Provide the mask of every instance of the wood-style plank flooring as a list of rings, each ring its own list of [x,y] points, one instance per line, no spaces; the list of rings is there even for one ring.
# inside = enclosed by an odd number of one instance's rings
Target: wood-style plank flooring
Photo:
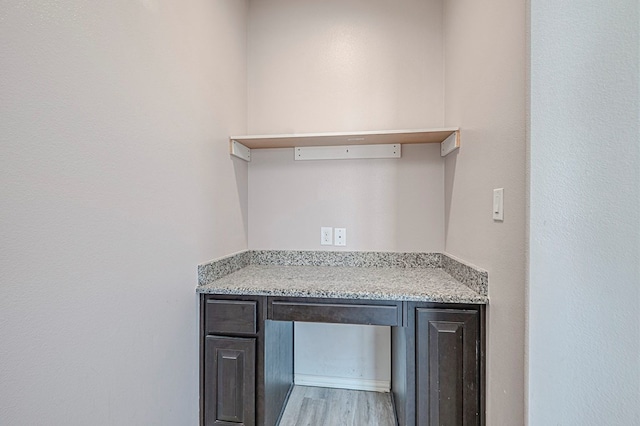
[[[302,386],[295,385],[293,389],[279,425],[284,426],[396,426],[397,424],[390,393],[362,391]]]

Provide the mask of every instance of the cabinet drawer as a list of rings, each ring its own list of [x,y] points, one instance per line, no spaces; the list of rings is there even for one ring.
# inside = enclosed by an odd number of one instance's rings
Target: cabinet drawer
[[[283,321],[295,321],[352,324],[395,326],[401,325],[401,306],[393,302],[386,304],[372,304],[341,302],[305,302],[274,300],[269,303],[269,319]]]
[[[207,299],[205,310],[205,334],[222,334],[226,333],[237,334],[256,334],[257,330],[257,301],[239,301],[229,300]]]

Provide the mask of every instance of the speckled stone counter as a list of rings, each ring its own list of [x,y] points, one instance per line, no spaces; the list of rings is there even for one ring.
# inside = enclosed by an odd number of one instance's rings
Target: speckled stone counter
[[[296,251],[246,251],[199,266],[199,283],[197,293],[360,299],[484,304],[488,303],[487,291],[488,277],[486,272],[439,253],[310,252]]]

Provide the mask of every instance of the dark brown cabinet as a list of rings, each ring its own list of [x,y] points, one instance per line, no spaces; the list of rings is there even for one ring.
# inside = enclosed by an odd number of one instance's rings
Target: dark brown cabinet
[[[276,426],[293,385],[293,321],[386,325],[391,326],[392,389],[399,426],[484,426],[484,331],[485,305],[479,305],[397,301],[236,295],[203,295],[201,299],[201,426]]]
[[[257,390],[256,371],[258,362],[262,360],[258,355],[258,344],[260,337],[258,326],[259,298],[227,298],[223,297],[201,297],[201,426],[255,426],[257,422]]]
[[[406,322],[403,327],[392,327],[392,386],[399,426],[455,426],[484,425],[485,417],[484,390],[484,356],[485,350],[484,331],[485,305],[480,305],[406,302],[404,306]]]
[[[266,297],[238,295],[201,295],[201,329],[200,426],[275,426],[293,383],[293,323],[289,321],[269,321],[266,316]]]
[[[420,426],[467,425],[480,425],[480,402],[479,395],[480,373],[480,323],[478,310],[416,308],[415,314],[416,358],[416,399],[417,411],[416,424]]]
[[[216,336],[205,336],[204,362],[205,366],[204,391],[204,408],[206,421],[205,426],[221,425],[246,426],[255,426],[255,338],[239,338]]]

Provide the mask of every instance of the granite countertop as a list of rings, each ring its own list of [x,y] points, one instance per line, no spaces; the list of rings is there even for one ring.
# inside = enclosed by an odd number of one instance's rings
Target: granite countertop
[[[368,266],[317,266],[303,261],[292,265],[291,262],[271,261],[279,256],[269,252],[269,264],[253,264],[252,259],[260,263],[265,257],[262,251],[259,257],[253,253],[243,252],[243,262],[228,258],[204,266],[227,267],[232,264],[232,268],[213,275],[214,280],[202,278],[197,293],[331,298],[366,299],[408,301],[426,301],[430,302],[486,304],[489,300],[481,285],[478,292],[468,284],[457,280],[451,275],[460,275],[459,268],[452,271],[433,266],[433,259],[429,258],[430,263],[427,268],[414,265],[410,267]],[[465,281],[472,271],[465,271],[460,280]],[[480,274],[484,273],[486,278],[486,271],[479,270]],[[470,268],[464,264],[462,268]]]
[[[453,303],[486,303],[487,299],[454,279],[440,268],[413,268],[407,269],[389,268],[307,266],[249,265],[211,283],[197,287],[197,292],[202,293],[257,295],[305,297],[365,299],[444,302]]]

